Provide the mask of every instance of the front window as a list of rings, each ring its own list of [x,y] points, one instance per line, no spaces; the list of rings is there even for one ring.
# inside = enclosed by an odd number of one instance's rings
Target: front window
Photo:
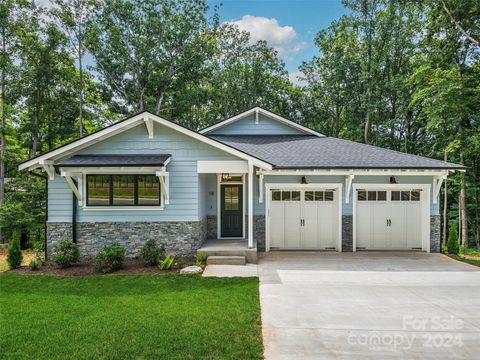
[[[161,205],[160,189],[160,185],[158,177],[154,175],[87,175],[87,206],[157,206]]]

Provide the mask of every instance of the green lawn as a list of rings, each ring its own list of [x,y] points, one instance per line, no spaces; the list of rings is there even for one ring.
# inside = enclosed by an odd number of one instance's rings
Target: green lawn
[[[458,261],[464,262],[472,265],[479,266],[480,268],[480,259],[471,259],[456,255],[448,255],[452,258]]]
[[[0,276],[0,359],[223,359],[262,359],[262,345],[258,288],[258,278],[204,278],[196,276],[166,275],[121,275],[69,277],[34,275],[17,275],[5,274]]]

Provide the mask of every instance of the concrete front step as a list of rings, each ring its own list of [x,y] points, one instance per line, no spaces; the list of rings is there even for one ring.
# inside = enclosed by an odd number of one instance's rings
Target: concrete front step
[[[246,263],[246,257],[244,256],[208,256],[207,261],[207,265],[245,265]]]

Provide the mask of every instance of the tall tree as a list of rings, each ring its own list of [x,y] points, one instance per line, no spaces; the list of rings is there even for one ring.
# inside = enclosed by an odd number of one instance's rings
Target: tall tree
[[[177,1],[167,0],[106,0],[97,17],[90,28],[88,48],[95,60],[95,69],[120,101],[131,111],[141,111],[147,109],[159,114],[163,111],[164,102],[169,92],[175,92],[176,80],[185,74],[196,75],[210,55],[213,48],[209,29],[211,25],[206,16],[208,7],[203,0],[181,0]]]
[[[66,32],[76,56],[78,62],[79,76],[78,94],[79,100],[79,129],[80,137],[84,136],[84,72],[83,59],[86,51],[85,46],[86,30],[88,22],[94,15],[94,11],[98,5],[98,0],[52,0],[54,7],[52,7],[51,12],[58,22]]]
[[[33,7],[33,3],[29,1],[15,0],[5,0],[0,3],[0,103],[1,119],[0,142],[0,206],[4,205],[5,191],[6,161],[6,152],[7,144],[6,140],[7,128],[7,111],[15,105],[15,100],[19,98],[16,83],[16,79],[20,65],[18,57],[18,52],[20,45],[20,35],[22,31],[27,25],[29,13]],[[0,241],[2,241],[2,232],[0,227]]]

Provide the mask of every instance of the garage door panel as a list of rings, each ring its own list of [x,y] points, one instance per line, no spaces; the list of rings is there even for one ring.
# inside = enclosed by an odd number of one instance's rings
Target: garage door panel
[[[326,202],[318,205],[317,218],[318,230],[319,248],[331,248],[335,247],[336,240],[338,239],[338,209],[336,205],[336,201],[332,202]]]
[[[378,249],[387,248],[390,246],[391,241],[390,234],[386,230],[387,224],[387,220],[390,215],[390,209],[388,204],[383,202],[376,203],[370,203],[371,209],[371,214],[372,234],[372,248]]]
[[[300,202],[293,202],[289,203],[285,203],[285,215],[284,219],[285,229],[285,248],[291,249],[295,249],[300,247],[300,230],[301,209]]]
[[[285,217],[284,208],[285,208],[284,203],[275,201],[271,203],[270,212],[271,224],[270,229],[271,247],[276,247],[281,248],[285,247],[284,238],[285,233],[284,218]]]
[[[308,249],[314,249],[320,247],[319,240],[319,226],[318,222],[319,212],[318,205],[314,201],[310,202],[305,202],[303,205],[303,216],[304,222],[301,239],[302,240],[301,247]]]
[[[422,244],[421,237],[421,203],[409,203],[406,215],[407,231],[407,235],[406,240],[408,248],[421,248],[421,242]]]
[[[357,224],[357,248],[370,248],[373,246],[372,241],[373,237],[372,234],[373,224],[373,219],[370,213],[372,208],[372,204],[364,202],[357,204],[356,220]]]
[[[404,249],[408,248],[407,243],[407,207],[405,202],[400,202],[396,203],[391,203],[391,210],[389,230],[391,234],[391,249]],[[409,224],[410,227],[414,224]]]

